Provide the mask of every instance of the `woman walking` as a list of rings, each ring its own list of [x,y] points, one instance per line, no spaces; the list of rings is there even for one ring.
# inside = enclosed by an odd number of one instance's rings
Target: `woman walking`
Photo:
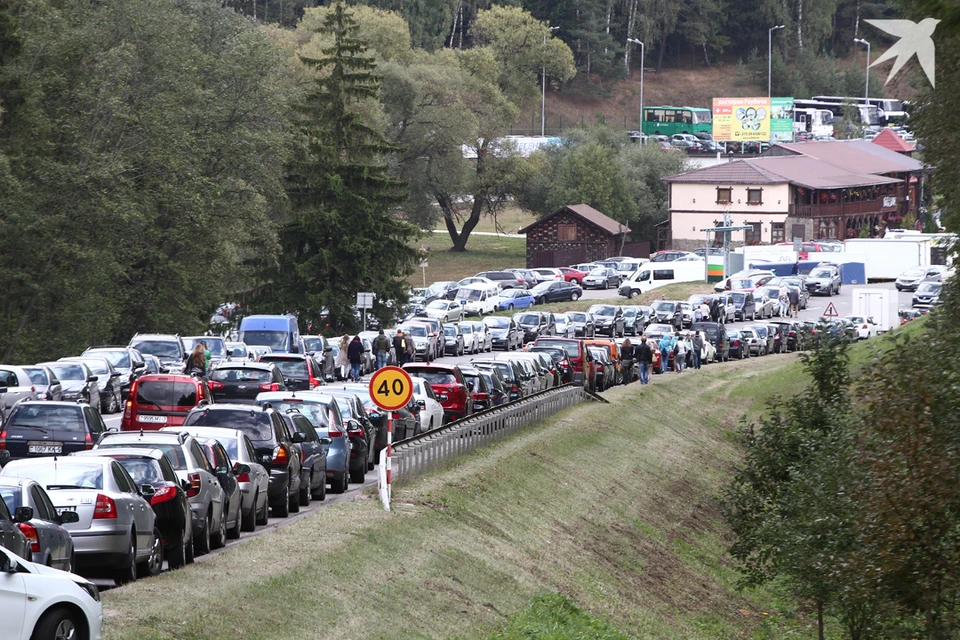
[[[340,379],[344,380],[348,379],[350,363],[348,353],[350,342],[349,336],[343,335],[338,345],[339,349],[336,360],[336,364],[339,368],[340,372]]]

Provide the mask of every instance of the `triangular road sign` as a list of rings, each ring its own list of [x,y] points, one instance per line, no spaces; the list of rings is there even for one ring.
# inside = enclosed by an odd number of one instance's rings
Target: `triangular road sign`
[[[833,302],[830,302],[827,307],[823,314],[824,317],[838,317],[838,313],[836,308]]]

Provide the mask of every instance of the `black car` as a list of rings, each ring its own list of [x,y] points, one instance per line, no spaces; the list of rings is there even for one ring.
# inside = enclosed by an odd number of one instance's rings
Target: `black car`
[[[159,449],[117,447],[108,449],[101,449],[82,454],[114,458],[128,472],[139,489],[148,484],[154,489],[153,494],[145,497],[150,503],[156,517],[156,525],[160,532],[164,545],[164,555],[171,569],[178,568],[193,561],[193,532],[189,502],[185,491],[166,455]]]
[[[592,306],[588,309],[588,313],[593,316],[596,333],[604,334],[612,338],[619,337],[623,337],[625,332],[625,322],[622,307],[618,305],[597,304]]]
[[[683,322],[683,315],[681,306],[678,301],[656,300],[651,305],[651,323],[672,325],[676,331],[681,330]]]
[[[380,421],[374,419],[370,407],[375,406],[370,398],[368,385],[356,385],[352,390],[345,385],[339,388],[325,388],[324,393],[337,397],[339,405],[350,404],[352,419],[356,420],[361,426],[367,452],[367,470],[372,470],[379,459],[380,452],[386,445],[386,416],[382,420],[382,427]],[[407,419],[419,425],[417,415],[419,408],[412,399],[407,406],[395,412],[393,426],[396,441],[397,425]],[[414,435],[416,428],[412,428],[409,435]],[[377,412],[383,412],[377,407]]]
[[[486,381],[481,374],[479,369],[473,366],[465,365],[461,365],[460,368],[473,403],[473,412],[483,411],[491,408],[491,391]]]
[[[283,391],[288,390],[286,383],[278,367],[271,363],[256,363],[240,361],[225,361],[210,372],[208,376],[208,386],[215,402],[250,403],[254,402],[258,394],[264,391]]]
[[[325,498],[327,481],[326,476],[326,455],[325,446],[332,442],[330,438],[319,436],[312,424],[303,414],[294,409],[280,414],[290,432],[304,434],[303,441],[299,443],[302,451],[301,478],[299,494],[300,506],[308,506],[312,497],[321,500]]]
[[[495,361],[471,361],[471,364],[479,368],[487,368],[496,369],[505,383],[509,401],[514,401],[520,399],[523,395],[524,382],[523,378],[524,374],[520,369],[518,363],[507,360],[497,360]]]
[[[335,386],[326,386],[322,391],[327,394],[336,395],[334,391],[347,391],[357,396],[361,402],[367,418],[377,434],[374,440],[374,459],[379,460],[380,451],[386,447],[387,433],[387,413],[378,407],[370,397],[368,384],[362,384],[342,383]],[[416,413],[418,409],[415,403],[412,399],[408,405],[393,412],[393,441],[399,441],[413,436],[419,433],[419,423]]]
[[[268,406],[263,407],[236,405],[209,405],[195,408],[188,413],[184,421],[184,426],[205,426],[230,428],[240,430],[247,434],[253,444],[260,463],[270,474],[268,489],[268,502],[274,517],[285,517],[291,512],[298,512],[300,507],[299,494],[301,482],[302,453],[299,443],[305,438],[303,433],[291,433],[278,412]]]
[[[779,327],[781,335],[781,348],[785,351],[795,351],[803,349],[802,336],[802,332],[796,321],[788,320],[781,320],[770,323]]]
[[[735,320],[746,321],[749,317],[750,321],[756,321],[756,303],[752,292],[733,292],[732,294],[735,310]]]
[[[543,314],[539,312],[530,311],[526,311],[515,314],[513,318],[523,331],[523,342],[524,344],[534,341],[539,337],[553,335],[555,332],[555,322],[551,323],[552,314]]]
[[[481,321],[489,328],[492,339],[492,349],[514,350],[523,346],[523,340],[524,332],[513,319],[495,316],[487,316]]]
[[[489,390],[490,396],[489,406],[494,407],[506,404],[509,400],[509,394],[507,390],[507,386],[497,368],[487,368],[475,367],[486,383]]]
[[[335,396],[341,415],[341,419],[350,442],[350,455],[349,466],[350,482],[357,483],[362,483],[367,469],[372,468],[374,451],[375,434],[370,431],[368,422],[364,420],[366,413],[360,400],[353,394],[342,394]]]
[[[234,465],[222,444],[214,438],[196,437],[197,441],[207,458],[211,471],[217,479],[222,489],[227,503],[224,508],[224,517],[227,521],[226,529],[228,538],[235,539],[240,538],[242,522],[242,501],[240,485],[237,476],[239,472],[234,470]],[[249,473],[249,467],[247,466],[246,472]]]
[[[713,345],[716,350],[715,358],[717,362],[724,362],[728,361],[731,355],[731,342],[724,324],[713,322],[695,322],[690,328],[690,332],[700,331],[705,341]]]
[[[260,356],[258,363],[272,363],[279,369],[286,386],[286,390],[295,391],[306,391],[314,389],[322,384],[322,366],[312,356],[301,354],[280,354],[268,353]]]
[[[442,299],[451,300],[455,299],[456,295],[459,290],[459,283],[450,281],[434,282],[425,292],[423,306],[436,299]]]
[[[556,281],[549,281],[539,283],[532,288],[530,292],[534,297],[537,305],[552,302],[577,301],[582,295],[583,291],[580,286],[572,282]]]
[[[604,390],[615,384],[616,374],[615,366],[606,350],[594,347],[588,349],[594,361],[594,365],[596,373],[596,389],[600,391]]]
[[[729,357],[743,359],[751,356],[748,344],[738,330],[731,330],[727,332],[729,343]]]
[[[27,401],[15,406],[3,427],[6,436],[5,447],[10,453],[11,459],[66,455],[73,452],[91,449],[100,437],[107,429],[99,413],[88,405],[75,402]]]
[[[582,312],[567,312],[566,314],[569,323],[573,329],[574,337],[593,338],[596,336],[596,326],[594,317],[590,313]]]
[[[559,347],[539,346],[535,346],[530,349],[530,352],[544,352],[551,356],[553,361],[555,370],[559,373],[559,383],[561,384],[573,382],[573,370],[567,358],[565,350]]]
[[[623,306],[624,322],[624,329],[625,333],[634,336],[638,336],[643,330],[646,325],[646,317],[641,306]]]

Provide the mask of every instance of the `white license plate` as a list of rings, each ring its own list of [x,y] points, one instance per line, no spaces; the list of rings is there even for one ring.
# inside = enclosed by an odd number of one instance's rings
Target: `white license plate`
[[[71,505],[72,506],[59,506],[55,507],[58,516],[67,511],[71,511],[76,512],[77,508]]]
[[[62,443],[28,442],[28,453],[35,454],[62,454]]]
[[[137,421],[143,423],[167,423],[167,417],[160,415],[138,415]]]

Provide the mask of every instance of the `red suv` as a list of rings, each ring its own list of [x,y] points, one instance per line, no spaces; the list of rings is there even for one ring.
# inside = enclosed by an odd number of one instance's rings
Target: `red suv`
[[[565,351],[569,363],[573,370],[573,382],[581,383],[591,391],[596,389],[596,367],[593,359],[581,340],[577,339],[549,337],[540,337],[533,342],[533,347],[559,347]]]
[[[207,385],[201,378],[185,375],[149,374],[140,377],[133,382],[124,410],[120,427],[120,431],[156,430],[166,426],[182,426],[187,413],[196,406],[212,402],[213,398]]]
[[[458,365],[418,364],[408,363],[402,367],[410,374],[421,377],[427,381],[444,410],[444,418],[449,421],[460,419],[473,413],[473,403],[465,379]]]

